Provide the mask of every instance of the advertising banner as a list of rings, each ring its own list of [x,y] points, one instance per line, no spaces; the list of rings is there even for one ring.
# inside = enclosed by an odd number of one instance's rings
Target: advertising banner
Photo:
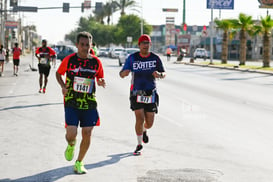
[[[259,8],[271,8],[272,10],[273,6],[273,0],[258,0],[258,1],[260,4]]]
[[[212,9],[210,8],[217,9],[222,9],[233,10],[234,8],[234,0],[207,0],[207,9]]]

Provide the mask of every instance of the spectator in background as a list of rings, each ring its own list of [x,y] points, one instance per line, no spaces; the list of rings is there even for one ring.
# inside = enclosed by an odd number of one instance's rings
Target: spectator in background
[[[168,61],[170,61],[172,52],[172,49],[168,46],[166,50],[167,60]]]
[[[4,63],[6,55],[6,51],[3,46],[2,44],[0,47],[0,63],[1,69],[0,76],[4,76],[3,71],[4,73]]]

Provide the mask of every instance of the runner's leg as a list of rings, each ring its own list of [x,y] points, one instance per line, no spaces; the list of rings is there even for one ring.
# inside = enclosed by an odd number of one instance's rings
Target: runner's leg
[[[66,136],[66,142],[67,140],[68,144],[72,146],[75,145],[76,138],[77,134],[77,128],[78,127],[74,126],[70,125],[72,126],[67,126],[66,129],[66,134],[65,138]]]
[[[82,127],[82,140],[80,145],[80,149],[77,161],[82,161],[86,153],[87,152],[91,142],[91,136],[93,128],[94,127]]]
[[[147,129],[149,129],[153,126],[155,113],[153,112],[145,112],[145,120],[144,127]]]

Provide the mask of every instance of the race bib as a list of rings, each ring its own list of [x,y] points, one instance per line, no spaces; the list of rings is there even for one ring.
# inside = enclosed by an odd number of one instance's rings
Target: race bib
[[[91,93],[93,88],[94,83],[94,79],[85,78],[79,77],[74,77],[73,88],[74,91],[84,93]]]
[[[137,95],[137,103],[139,103],[150,104],[155,102],[155,95],[153,94],[154,95],[147,96],[141,95]]]
[[[40,61],[41,64],[47,64],[47,59],[45,58],[41,58]]]

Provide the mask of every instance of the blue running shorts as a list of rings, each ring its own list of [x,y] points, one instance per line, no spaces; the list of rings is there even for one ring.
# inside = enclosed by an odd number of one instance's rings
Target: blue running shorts
[[[96,125],[99,119],[99,117],[97,109],[93,109],[89,110],[79,109],[71,107],[65,107],[65,121],[67,126],[71,125],[79,127],[78,126],[80,122],[80,127],[91,127]]]

